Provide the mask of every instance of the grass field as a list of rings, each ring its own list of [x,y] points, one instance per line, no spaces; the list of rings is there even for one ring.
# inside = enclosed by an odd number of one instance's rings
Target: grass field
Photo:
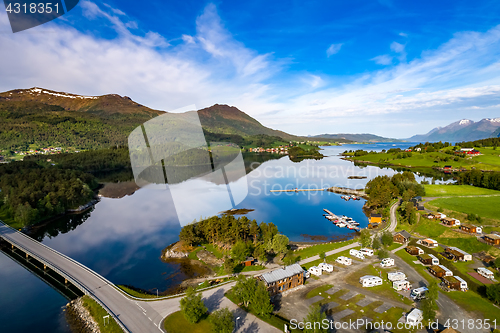
[[[430,197],[451,196],[461,196],[484,195],[500,195],[500,191],[498,191],[467,185],[425,185],[426,196]]]
[[[103,317],[108,315],[107,311],[103,309],[100,305],[91,298],[87,296],[83,296],[82,300],[83,302],[83,306],[89,311],[91,315],[98,324],[99,328],[102,333],[123,333],[123,331],[120,327],[112,317],[110,317],[109,322],[110,323],[106,322],[104,326]]]
[[[433,206],[463,213],[467,214],[469,213],[476,214],[482,217],[493,219],[500,219],[500,205],[498,204],[500,201],[500,197],[494,196],[490,197],[474,197],[466,198],[468,197],[445,198],[437,199],[429,202],[428,204]]]
[[[189,323],[185,318],[181,311],[177,311],[168,316],[164,321],[164,327],[167,332],[172,333],[206,333],[212,331],[212,325],[209,321],[207,317],[201,319],[198,323],[194,324]]]
[[[344,246],[357,242],[357,239],[352,239],[350,240],[341,242],[325,243],[315,245],[299,250],[294,251],[294,255],[296,256],[300,256],[301,259],[305,259],[315,255],[317,255],[322,252],[326,252],[337,249]]]
[[[126,293],[132,296],[139,298],[152,298],[150,299],[158,298],[156,297],[158,296],[145,293],[131,289],[123,285],[117,285],[118,288],[122,290]]]

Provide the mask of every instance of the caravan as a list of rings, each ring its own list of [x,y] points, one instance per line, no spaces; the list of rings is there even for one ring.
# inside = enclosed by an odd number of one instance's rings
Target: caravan
[[[468,290],[468,286],[466,281],[460,277],[459,276],[455,276],[455,277],[460,283],[460,290],[462,291],[466,291]]]
[[[382,259],[380,266],[383,267],[389,267],[394,266],[394,263],[395,265],[394,259],[390,258],[386,258]]]
[[[333,265],[326,263],[321,263],[317,266],[324,271],[329,272],[333,272],[334,268],[333,269]]]
[[[423,319],[423,311],[420,310],[415,308],[409,313],[408,314],[406,318],[406,323],[412,326],[415,326],[421,323]]]
[[[396,281],[405,280],[406,279],[406,275],[402,272],[390,272],[392,273],[388,273],[388,279],[392,282]]]
[[[410,290],[411,286],[410,282],[406,280],[398,280],[393,282],[393,288],[397,291],[406,290]]]
[[[350,255],[355,257],[359,259],[365,259],[364,255],[359,251],[354,249],[351,249],[349,253],[350,253]]]
[[[341,256],[336,259],[336,262],[344,265],[351,265],[352,263],[352,259],[344,256]]]
[[[494,273],[491,271],[483,267],[479,267],[477,270],[477,273],[482,276],[488,279],[493,280],[494,278]]]
[[[364,256],[373,256],[374,252],[372,249],[365,248],[361,248],[360,251]]]
[[[375,286],[382,285],[383,280],[379,277],[370,275],[366,275],[366,276],[361,277],[359,281],[362,285],[364,287],[371,287]]]
[[[311,266],[313,267],[310,267],[308,271],[309,271],[309,273],[317,276],[321,276],[322,274],[322,269],[316,266]]]

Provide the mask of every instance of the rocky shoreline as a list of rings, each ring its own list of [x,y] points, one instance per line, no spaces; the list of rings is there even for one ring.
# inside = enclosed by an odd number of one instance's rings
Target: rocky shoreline
[[[72,332],[79,333],[99,333],[101,332],[98,325],[87,309],[83,305],[82,297],[72,301],[66,305],[66,318]]]

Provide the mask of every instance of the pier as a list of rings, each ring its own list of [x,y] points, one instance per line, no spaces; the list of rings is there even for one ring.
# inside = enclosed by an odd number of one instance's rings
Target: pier
[[[362,229],[358,227],[359,223],[356,222],[351,218],[344,216],[340,217],[333,213],[327,209],[323,209],[327,214],[323,215],[325,216],[327,220],[332,221],[333,224],[339,227],[346,227],[349,229],[354,230],[359,232]]]
[[[270,192],[291,192],[308,191],[325,191],[326,189],[319,188],[317,189],[302,189],[294,188],[296,189],[292,189],[274,190],[270,190]]]

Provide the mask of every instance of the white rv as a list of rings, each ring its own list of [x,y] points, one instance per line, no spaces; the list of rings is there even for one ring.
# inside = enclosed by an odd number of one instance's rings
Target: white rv
[[[445,271],[445,275],[443,276],[453,276],[453,272],[446,267],[447,266],[442,265],[438,265],[438,267],[442,268],[441,269]]]
[[[381,278],[376,276],[371,275],[368,275],[361,277],[359,281],[362,285],[364,287],[371,287],[375,286],[382,285],[383,282]]]
[[[337,262],[344,265],[351,265],[352,263],[352,259],[344,256],[341,256],[337,258],[336,261]]]
[[[373,256],[374,252],[372,249],[365,248],[361,248],[360,251],[364,256]]]
[[[386,258],[382,259],[380,266],[383,267],[389,267],[394,266],[394,263],[395,265],[394,259],[390,258]]]
[[[432,261],[432,265],[439,265],[439,259],[435,256],[433,254],[429,254],[429,257],[430,255]]]
[[[405,290],[409,290],[411,287],[411,285],[409,281],[405,280],[396,280],[398,281],[393,281],[393,288],[397,291]]]
[[[455,222],[455,226],[460,226],[461,224],[460,220],[453,218],[453,219]]]
[[[476,226],[476,232],[477,234],[481,234],[482,232],[482,227],[478,226]]]
[[[333,272],[334,268],[333,265],[326,263],[321,263],[317,266],[324,271],[329,272]]]
[[[425,253],[423,249],[419,247],[416,247],[416,248],[418,251],[418,255],[424,254]]]
[[[351,249],[349,253],[350,253],[350,255],[360,259],[365,259],[364,255],[359,251],[354,249]]]
[[[466,291],[468,290],[468,286],[466,281],[460,277],[459,276],[455,276],[455,277],[460,283],[460,290],[462,291]]]
[[[408,314],[406,318],[406,323],[412,326],[418,325],[423,319],[423,311],[420,310],[415,308],[409,313]]]
[[[426,293],[428,290],[428,288],[424,287],[419,287],[421,288],[413,289],[410,295],[410,298],[419,300],[420,299],[425,298],[426,294]]]
[[[483,267],[479,267],[477,270],[478,274],[488,279],[493,280],[494,278],[494,273],[491,271]]]
[[[405,280],[406,279],[406,275],[402,272],[390,272],[392,273],[388,273],[388,279],[392,282],[401,280]]]
[[[313,267],[310,267],[308,271],[309,271],[309,273],[317,276],[321,276],[322,274],[322,269],[316,266],[311,266]]]

